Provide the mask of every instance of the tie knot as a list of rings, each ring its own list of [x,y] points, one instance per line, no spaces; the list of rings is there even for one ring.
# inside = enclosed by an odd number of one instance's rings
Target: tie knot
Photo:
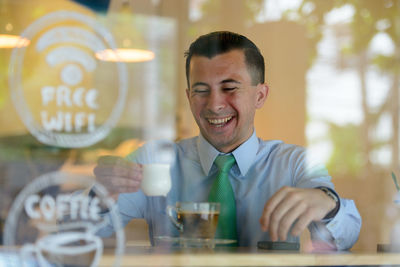
[[[215,163],[220,171],[223,172],[228,172],[231,168],[235,162],[235,159],[233,155],[220,155],[215,159]]]

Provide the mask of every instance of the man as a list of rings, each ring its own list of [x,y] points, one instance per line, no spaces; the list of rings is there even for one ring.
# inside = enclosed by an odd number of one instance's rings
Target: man
[[[140,183],[142,178],[141,165],[159,161],[158,148],[163,146],[161,142],[150,142],[128,157],[130,161],[108,158],[101,159],[94,171],[98,181],[106,185],[118,202],[124,225],[133,218],[145,218],[149,224],[151,238],[158,235],[171,234],[165,214],[165,206],[180,201],[208,201],[218,170],[215,160],[219,155],[233,155],[234,161],[233,166],[228,170],[230,183],[225,190],[233,190],[236,214],[236,233],[239,246],[256,246],[258,241],[265,240],[298,242],[298,237],[308,226],[313,242],[327,244],[333,249],[349,249],[357,240],[361,224],[361,218],[352,200],[338,198],[325,168],[308,162],[304,148],[293,145],[287,145],[280,141],[264,141],[256,137],[254,126],[254,118],[256,110],[262,107],[268,95],[268,87],[264,80],[264,60],[258,48],[244,36],[229,32],[214,32],[198,38],[190,47],[186,55],[187,96],[193,115],[200,130],[199,136],[181,141],[173,145],[173,155],[174,161],[171,167],[172,188],[167,198],[159,197],[147,197],[140,190]],[[112,231],[111,226],[105,232]]]

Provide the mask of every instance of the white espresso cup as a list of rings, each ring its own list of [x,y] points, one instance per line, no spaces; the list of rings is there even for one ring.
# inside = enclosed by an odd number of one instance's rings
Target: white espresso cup
[[[149,196],[166,196],[171,188],[170,164],[147,164],[143,166],[143,178],[141,184],[141,188],[144,193]]]

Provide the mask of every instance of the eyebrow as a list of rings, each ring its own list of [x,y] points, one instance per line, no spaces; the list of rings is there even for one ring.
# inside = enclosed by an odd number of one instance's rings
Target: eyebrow
[[[191,88],[198,86],[208,86],[208,84],[203,82],[197,82],[193,84],[192,83]]]
[[[231,83],[242,84],[238,81],[233,79],[224,79],[226,80],[222,80],[220,83],[220,84]],[[191,88],[198,86],[210,86],[206,83],[202,82],[197,82],[193,84],[192,83]]]
[[[223,80],[219,83],[222,84],[227,83],[231,83],[242,84],[238,81],[233,79],[226,79],[224,80]]]

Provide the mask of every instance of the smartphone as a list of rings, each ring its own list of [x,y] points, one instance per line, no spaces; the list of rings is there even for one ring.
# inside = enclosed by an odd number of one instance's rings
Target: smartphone
[[[264,241],[260,241],[257,243],[257,247],[261,249],[274,250],[284,250],[295,251],[299,251],[300,247],[300,245],[299,243],[291,242],[280,242]]]

